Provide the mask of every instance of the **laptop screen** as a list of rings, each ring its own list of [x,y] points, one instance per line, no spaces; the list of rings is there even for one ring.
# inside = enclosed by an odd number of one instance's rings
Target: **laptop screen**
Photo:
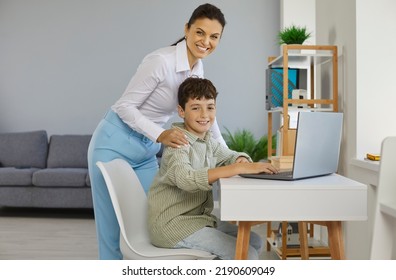
[[[294,160],[293,177],[297,178],[315,176],[333,173],[337,172],[339,159],[342,130],[342,126],[343,114],[335,112],[300,112],[299,114],[297,134],[296,138]]]

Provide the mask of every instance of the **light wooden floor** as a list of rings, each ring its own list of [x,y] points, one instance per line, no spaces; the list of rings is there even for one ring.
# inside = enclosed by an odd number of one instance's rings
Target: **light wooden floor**
[[[70,210],[36,209],[0,208],[0,260],[93,260],[97,259],[97,247],[93,212],[88,210]],[[278,259],[274,253],[264,251],[260,259]],[[255,231],[264,237],[266,232],[266,225],[254,226]]]
[[[75,211],[77,210],[31,209],[0,208],[0,260],[92,260],[97,259],[97,249],[94,220],[92,211],[84,210]]]

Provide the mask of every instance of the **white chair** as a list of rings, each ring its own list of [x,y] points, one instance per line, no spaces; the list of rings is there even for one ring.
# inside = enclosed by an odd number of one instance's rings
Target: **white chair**
[[[155,247],[150,243],[147,226],[147,197],[136,174],[129,164],[124,160],[120,159],[116,159],[109,162],[96,162],[103,175],[112,201],[120,228],[120,248],[123,255],[124,259],[144,260],[149,259],[169,259],[173,260],[180,259],[214,259],[216,256],[204,251],[189,249],[172,249]]]
[[[377,189],[377,201],[375,213],[374,227],[371,248],[371,254],[370,259],[392,259],[393,249],[395,245],[394,242],[396,238],[395,232],[396,228],[396,174],[395,170],[396,162],[396,137],[387,137],[382,141],[380,164],[379,179]]]

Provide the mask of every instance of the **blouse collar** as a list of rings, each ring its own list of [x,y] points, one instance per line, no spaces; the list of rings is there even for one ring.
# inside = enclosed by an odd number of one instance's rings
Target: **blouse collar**
[[[187,49],[187,45],[186,40],[183,40],[176,45],[176,72],[179,72],[190,71],[190,67],[188,59]],[[190,75],[191,76],[195,75],[201,77],[203,76],[203,67],[201,59],[198,59],[193,68]]]

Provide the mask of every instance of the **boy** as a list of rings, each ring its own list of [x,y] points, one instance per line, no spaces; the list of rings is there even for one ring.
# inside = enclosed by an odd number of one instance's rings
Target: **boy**
[[[149,213],[148,224],[151,241],[155,246],[170,248],[192,248],[207,251],[216,255],[221,259],[233,259],[235,254],[237,226],[224,222],[218,221],[212,213],[213,207],[212,184],[220,178],[229,177],[243,173],[256,173],[261,172],[274,173],[278,172],[271,164],[262,162],[252,163],[248,154],[232,151],[215,140],[211,136],[210,129],[215,119],[217,90],[210,81],[206,79],[192,77],[185,80],[180,86],[178,92],[178,115],[184,119],[184,123],[176,123],[172,125],[183,131],[186,135],[189,145],[177,148],[166,147],[163,153],[160,169],[148,193]],[[257,234],[252,232],[248,258],[257,260],[262,247],[262,241]]]

